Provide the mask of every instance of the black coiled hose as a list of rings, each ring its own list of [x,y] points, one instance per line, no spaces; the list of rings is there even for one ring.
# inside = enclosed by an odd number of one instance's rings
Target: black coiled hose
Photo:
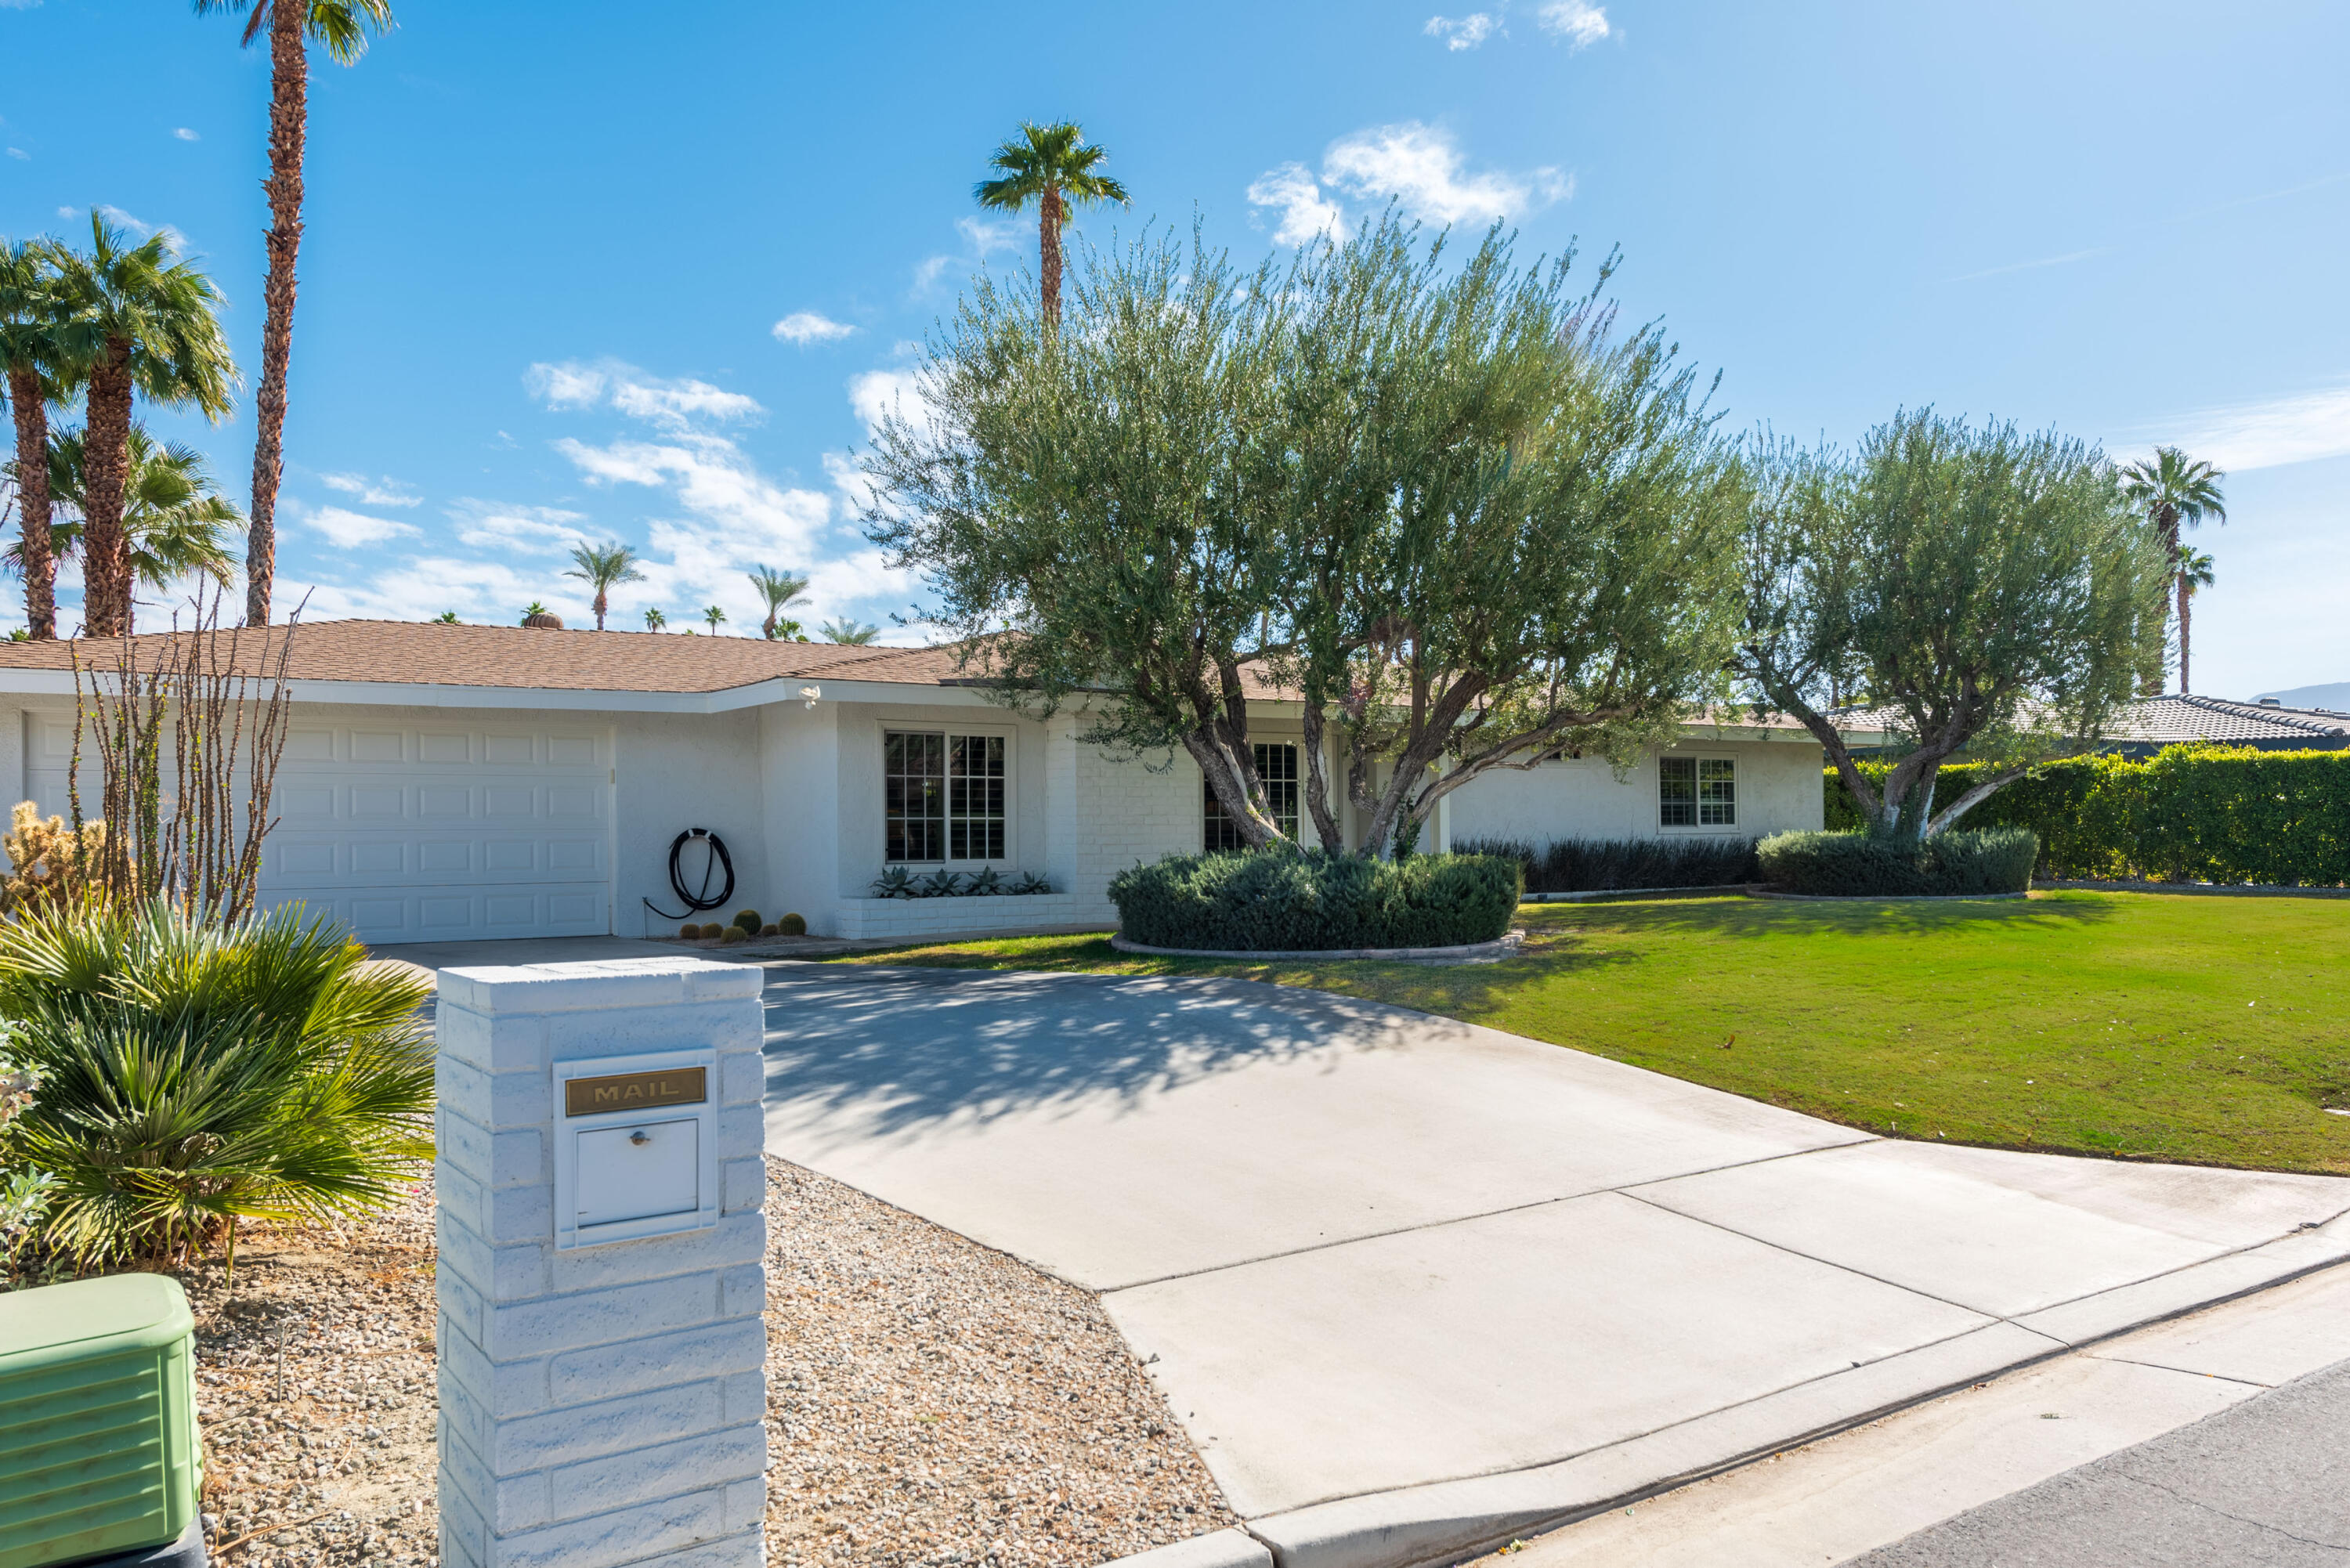
[[[673,892],[688,908],[675,914],[661,909],[648,898],[641,899],[648,909],[668,919],[684,919],[693,913],[719,909],[731,900],[736,885],[731,857],[721,836],[704,827],[693,827],[677,835],[669,851],[669,874]],[[708,847],[699,889],[688,889],[682,869],[681,855],[689,841],[702,840]],[[714,897],[708,896],[712,877],[723,869],[724,883]]]

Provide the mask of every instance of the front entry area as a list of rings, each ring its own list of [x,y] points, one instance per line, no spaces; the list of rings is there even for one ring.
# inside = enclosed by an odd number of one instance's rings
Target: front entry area
[[[265,840],[262,888],[265,905],[298,900],[338,919],[369,944],[492,938],[540,938],[608,934],[612,929],[612,745],[609,731],[584,726],[461,722],[324,724],[296,721],[288,739],[274,796],[279,824]]]

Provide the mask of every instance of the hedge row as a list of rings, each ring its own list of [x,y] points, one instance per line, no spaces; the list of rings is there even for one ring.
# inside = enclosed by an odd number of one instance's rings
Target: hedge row
[[[1471,855],[1415,856],[1398,861],[1372,861],[1342,855],[1274,849],[1166,857],[1155,864],[1132,867],[1111,879],[1107,893],[1119,910],[1120,934],[1138,943],[1166,948],[1263,951],[1461,945],[1496,940],[1506,932],[1523,892],[1520,867],[1511,858]]]
[[[2011,784],[1962,818],[1963,828],[2030,827],[2041,838],[2040,876],[2064,878],[2149,878],[2233,884],[2333,887],[2350,885],[2350,751],[2281,752],[2238,747],[2179,745],[2142,761],[2107,755],[2051,763],[2038,776]],[[1825,774],[1825,822],[1830,829],[1859,827],[1860,813],[1835,771]],[[1970,787],[1982,763],[1943,767],[1935,788],[1938,803],[1948,804]],[[1863,763],[1864,772],[1880,780],[1888,764]]]
[[[1516,860],[1524,867],[1524,890],[1533,894],[1648,888],[1697,888],[1751,883],[1760,880],[1752,839],[1708,836],[1681,838],[1559,839],[1539,847],[1528,840],[1479,839],[1456,842],[1460,853],[1497,856]]]
[[[1918,845],[1853,832],[1792,832],[1764,837],[1756,846],[1762,873],[1773,884],[1792,893],[1829,897],[1963,896],[2022,892],[2029,887],[2038,848],[2037,836],[2026,828],[2001,827],[1977,831],[1949,831]]]

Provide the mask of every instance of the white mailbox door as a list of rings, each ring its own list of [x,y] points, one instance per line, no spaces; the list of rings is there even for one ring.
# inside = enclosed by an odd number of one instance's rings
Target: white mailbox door
[[[631,1126],[617,1125],[575,1133],[576,1225],[588,1226],[694,1211],[701,1207],[699,1119],[691,1117]]]

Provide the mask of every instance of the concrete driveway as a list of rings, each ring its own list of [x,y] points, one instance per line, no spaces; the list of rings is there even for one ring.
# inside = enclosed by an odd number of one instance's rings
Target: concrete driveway
[[[770,971],[767,1147],[1097,1292],[1167,1392],[1236,1510],[1287,1568],[1437,1561],[2131,1326],[2350,1256],[2350,1180],[2115,1163],[1895,1142],[1582,1054],[1441,1019],[1313,992],[1234,981],[816,967]]]

